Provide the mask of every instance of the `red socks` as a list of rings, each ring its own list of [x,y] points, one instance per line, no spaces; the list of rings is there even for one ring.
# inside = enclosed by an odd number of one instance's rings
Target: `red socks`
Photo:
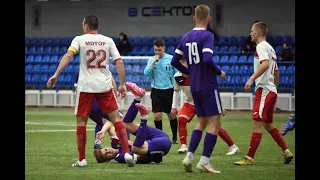
[[[85,155],[86,141],[86,126],[77,126],[76,133],[77,137],[75,138],[77,138],[77,142],[79,155],[79,161],[83,161],[81,160],[85,159]]]
[[[114,124],[116,134],[119,139],[122,146],[123,152],[125,153],[129,153],[130,155],[130,153],[128,145],[128,141],[127,134],[124,124],[122,121],[118,121],[115,123]]]
[[[233,145],[234,143],[228,133],[225,129],[221,127],[219,130],[219,133],[218,134],[221,138],[222,139],[227,143],[229,147]]]
[[[178,130],[180,139],[180,143],[182,144],[186,144],[187,142],[187,129],[186,125],[188,121],[186,118],[182,117],[178,117],[178,124],[179,122]]]
[[[262,133],[259,133],[253,132],[251,138],[250,144],[247,155],[248,156],[252,158],[254,158],[255,153],[261,141],[262,135]]]
[[[288,149],[288,148],[285,142],[284,141],[283,137],[280,133],[280,131],[276,128],[272,129],[269,133],[270,133],[272,137],[281,148],[282,150],[283,151],[287,149]]]

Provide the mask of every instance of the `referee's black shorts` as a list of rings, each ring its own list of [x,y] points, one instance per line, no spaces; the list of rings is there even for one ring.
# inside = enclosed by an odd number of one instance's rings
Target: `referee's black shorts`
[[[151,90],[151,94],[152,108],[152,112],[163,112],[169,114],[171,111],[172,103],[173,99],[173,95],[174,89],[172,88],[163,90],[159,89],[152,88]]]

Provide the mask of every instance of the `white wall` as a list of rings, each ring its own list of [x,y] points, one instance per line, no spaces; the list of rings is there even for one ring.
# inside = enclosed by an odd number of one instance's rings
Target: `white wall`
[[[265,21],[269,25],[270,33],[275,35],[282,34],[295,35],[295,14],[294,10],[295,6],[295,0],[267,0],[196,0],[198,1],[190,0],[155,0],[151,1],[147,0],[114,0],[110,2],[102,2],[98,0],[73,2],[67,0],[40,2],[33,0],[27,0],[25,7],[25,33],[27,37],[41,36],[45,37],[56,36],[74,36],[82,33],[81,24],[83,19],[86,15],[93,14],[99,17],[101,26],[100,33],[110,36],[116,36],[122,31],[131,36],[180,36],[192,28],[193,28],[192,16],[185,16],[143,17],[128,17],[128,8],[133,7],[141,8],[145,6],[163,6],[167,7],[174,6],[192,6],[203,3],[209,5],[212,10],[212,15],[213,19],[212,24],[215,25],[214,18],[215,3],[223,4],[223,9],[222,26],[214,27],[220,35],[248,35],[250,31],[251,25],[255,20]],[[32,4],[41,4],[41,30],[32,29]]]

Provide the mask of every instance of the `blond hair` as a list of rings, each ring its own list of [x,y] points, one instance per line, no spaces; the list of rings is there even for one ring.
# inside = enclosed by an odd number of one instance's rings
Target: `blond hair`
[[[206,20],[206,17],[207,19],[210,15],[210,8],[206,5],[198,5],[197,7],[196,5],[195,12],[195,17],[196,17],[201,21]]]
[[[262,22],[258,22],[254,24],[254,27],[258,29],[264,37],[265,36],[266,36],[268,32],[268,28],[266,24],[267,23]]]

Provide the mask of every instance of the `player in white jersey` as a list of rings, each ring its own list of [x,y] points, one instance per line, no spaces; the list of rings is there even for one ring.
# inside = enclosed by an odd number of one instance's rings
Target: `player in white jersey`
[[[187,144],[187,135],[188,135],[186,126],[193,118],[196,114],[195,106],[193,100],[190,87],[190,77],[180,72],[176,72],[174,76],[174,90],[172,108],[171,113],[175,115],[178,114],[178,129],[181,146],[179,150],[178,149],[178,153],[185,153],[188,151]],[[229,148],[229,150],[226,155],[233,155],[239,152],[239,149],[234,143],[227,131],[221,126],[220,127],[218,135],[228,144]],[[186,100],[180,110],[179,114],[177,109],[178,99],[179,95],[182,91],[186,97]],[[183,65],[187,67],[186,60],[185,62],[184,56],[180,61]],[[226,112],[223,108],[222,111],[222,115],[224,116]]]
[[[253,164],[253,159],[256,151],[261,141],[262,135],[262,127],[264,127],[268,133],[269,132],[272,137],[281,148],[284,156],[284,164],[288,164],[293,158],[293,154],[289,150],[280,132],[273,124],[273,115],[277,98],[277,87],[279,83],[279,74],[276,59],[277,59],[275,51],[271,45],[266,41],[266,37],[268,30],[267,25],[263,22],[258,22],[253,24],[250,35],[251,37],[251,41],[257,44],[255,53],[254,54],[254,72],[246,83],[244,88],[246,92],[250,92],[254,79],[256,84],[255,91],[254,106],[252,112],[252,122],[253,130],[252,134],[249,148],[246,156],[241,160],[233,163],[236,165],[249,165]]]
[[[118,92],[121,97],[125,97],[127,92],[125,84],[125,74],[124,65],[115,44],[112,39],[98,33],[99,22],[97,17],[93,15],[90,15],[85,17],[82,24],[84,33],[83,35],[77,36],[72,40],[71,44],[66,53],[62,58],[56,71],[52,77],[48,80],[47,85],[49,87],[54,87],[57,81],[59,75],[68,65],[75,54],[79,52],[80,56],[80,62],[79,75],[75,111],[77,122],[77,129],[76,129],[79,158],[77,162],[71,165],[74,167],[83,167],[87,166],[87,162],[85,158],[86,134],[86,126],[94,99],[98,102],[99,106],[103,113],[107,114],[114,126],[117,135],[124,149],[126,162],[128,166],[134,166],[135,162],[129,152],[127,135],[125,127],[119,112],[119,107],[112,89],[112,76],[109,70],[109,59],[112,58],[115,64],[118,74],[120,82]]]

